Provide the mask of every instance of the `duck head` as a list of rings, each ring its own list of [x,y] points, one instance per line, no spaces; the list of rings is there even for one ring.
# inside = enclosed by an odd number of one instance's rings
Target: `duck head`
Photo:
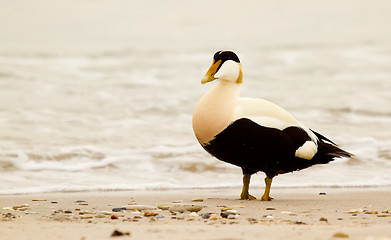
[[[207,72],[200,82],[203,84],[216,80],[221,80],[230,81],[239,84],[241,84],[243,80],[242,66],[238,57],[234,52],[230,51],[217,51],[214,56],[212,64]]]

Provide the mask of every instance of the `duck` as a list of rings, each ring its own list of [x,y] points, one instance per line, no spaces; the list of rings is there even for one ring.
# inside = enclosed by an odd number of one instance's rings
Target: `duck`
[[[273,179],[277,175],[301,170],[319,164],[326,164],[336,159],[352,157],[352,154],[344,150],[332,141],[296,120],[292,114],[278,105],[264,99],[240,97],[240,88],[243,81],[243,71],[241,63],[237,55],[231,51],[223,50],[215,53],[210,67],[201,81],[202,85],[216,80],[218,82],[199,100],[193,112],[192,125],[196,139],[207,152],[221,161],[238,166],[242,169],[243,177],[243,185],[240,200],[255,200],[254,196],[249,194],[249,186],[252,175],[259,172],[264,172],[266,176],[264,193],[259,200],[264,201],[271,201],[270,192]]]

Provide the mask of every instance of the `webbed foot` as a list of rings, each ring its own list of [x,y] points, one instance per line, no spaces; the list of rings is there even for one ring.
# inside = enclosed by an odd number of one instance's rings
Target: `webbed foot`
[[[272,201],[270,200],[274,199],[269,196],[267,196],[263,195],[260,200],[263,201]]]
[[[237,200],[254,200],[257,198],[253,196],[248,193],[242,193],[240,197],[241,198]]]

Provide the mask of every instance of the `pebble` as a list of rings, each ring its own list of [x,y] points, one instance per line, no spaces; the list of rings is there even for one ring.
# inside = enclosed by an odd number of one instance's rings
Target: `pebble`
[[[294,223],[294,224],[301,225],[305,225],[307,224],[301,221],[297,221],[295,222]]]
[[[157,212],[145,212],[144,215],[146,217],[151,217],[159,215],[159,213]]]
[[[48,201],[45,199],[32,199],[32,201]]]
[[[237,214],[237,210],[236,210],[231,209],[226,211],[229,213]]]
[[[328,222],[328,219],[321,217],[319,220],[319,221]]]
[[[319,195],[326,195],[326,193],[324,192],[320,192]]]
[[[202,213],[202,218],[205,219],[209,219],[211,215],[212,214],[205,213],[203,215]]]
[[[205,201],[201,198],[196,198],[191,200],[193,202],[201,202]]]
[[[378,214],[377,217],[391,217],[391,214]]]
[[[341,232],[338,232],[333,234],[333,238],[349,238],[349,235]]]
[[[346,213],[350,214],[359,213],[363,213],[364,212],[363,209],[352,209],[346,212]]]
[[[20,211],[32,210],[31,209],[30,207],[29,207],[22,207],[17,209]]]
[[[199,216],[196,212],[192,212],[188,215],[191,217],[198,217]]]
[[[269,215],[269,216],[266,217],[266,220],[271,221],[275,220],[274,219],[274,217]]]
[[[125,208],[127,207],[122,207],[118,208],[113,208],[112,211],[115,212],[120,212],[128,209]]]
[[[160,220],[164,218],[164,216],[159,214],[159,215],[156,216],[157,219]]]
[[[174,205],[173,203],[170,203],[166,204],[159,204],[157,207],[162,210],[169,210],[170,207]]]
[[[224,207],[220,209],[222,210],[221,211],[233,210],[232,209],[231,207]]]
[[[127,209],[125,210],[155,210],[156,208],[157,207],[146,205],[128,205],[123,207]]]
[[[10,207],[3,207],[2,209],[6,211],[13,209]]]
[[[366,210],[365,209],[364,214],[378,214],[378,211],[370,211]]]
[[[254,218],[247,218],[247,219],[251,224],[258,223],[258,220]]]
[[[114,220],[118,220],[120,218],[118,216],[113,214],[113,215],[110,216],[110,219]]]
[[[201,205],[193,204],[179,203],[177,203],[168,208],[170,212],[180,212],[182,213],[186,211],[193,212],[199,212],[203,207]]]
[[[90,214],[94,214],[90,211],[83,211],[79,212],[79,215]]]
[[[224,211],[220,213],[220,216],[223,218],[227,218],[231,215],[237,215],[235,213],[227,212],[228,211]]]
[[[214,214],[210,216],[209,220],[218,220],[218,218],[216,214]]]
[[[122,220],[124,222],[138,222],[138,220],[137,219],[133,219],[128,217]]]
[[[122,232],[118,230],[114,230],[112,234],[111,233],[111,237],[126,236],[130,236],[130,232]]]
[[[131,212],[130,213],[130,214],[137,215],[143,214],[141,212],[141,211],[136,210]]]
[[[266,210],[275,210],[275,208],[269,207],[270,208],[266,208]]]

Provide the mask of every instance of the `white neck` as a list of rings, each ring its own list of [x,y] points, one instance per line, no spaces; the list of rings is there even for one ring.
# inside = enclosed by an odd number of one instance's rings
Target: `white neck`
[[[240,85],[230,81],[222,80],[218,80],[218,83],[205,94],[196,106],[193,116],[193,129],[198,140],[201,144],[205,144],[212,140],[215,136],[227,127],[232,121],[239,97]]]

